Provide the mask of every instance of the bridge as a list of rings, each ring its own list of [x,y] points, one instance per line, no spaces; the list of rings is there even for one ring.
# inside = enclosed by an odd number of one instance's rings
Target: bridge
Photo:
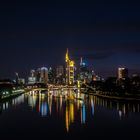
[[[81,88],[79,88],[75,86],[70,86],[56,85],[58,86],[54,85],[48,85],[48,88],[41,88],[33,87],[35,88],[26,89],[26,92],[30,92],[38,94],[44,94],[48,96],[60,97],[68,99],[77,99],[84,100],[86,97],[87,96],[83,93],[81,93]]]
[[[45,95],[49,96],[62,97],[72,99],[82,99],[82,100],[86,98],[87,98],[88,94],[86,94],[90,88],[93,91],[95,91],[95,88],[92,87],[87,84],[80,82],[82,81],[77,81],[77,85],[72,86],[68,85],[60,85],[48,84],[45,88],[44,84],[43,86],[39,84],[38,83],[33,85],[29,85],[27,89],[26,88],[26,92],[34,91],[32,92],[37,93],[47,94]],[[81,88],[82,83],[85,87],[86,88]],[[42,92],[37,92],[40,91]]]

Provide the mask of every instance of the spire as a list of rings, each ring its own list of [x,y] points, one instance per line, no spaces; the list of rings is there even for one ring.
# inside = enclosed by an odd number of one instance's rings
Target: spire
[[[81,65],[83,62],[83,58],[81,56],[81,63],[80,61]]]
[[[67,62],[69,59],[69,53],[68,48],[67,48],[65,60]]]
[[[67,54],[69,54],[69,51],[67,47]]]
[[[82,67],[83,63],[83,58],[81,57],[80,64]]]

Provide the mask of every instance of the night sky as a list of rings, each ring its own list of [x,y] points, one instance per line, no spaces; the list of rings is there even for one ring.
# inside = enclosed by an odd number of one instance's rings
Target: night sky
[[[64,63],[66,48],[69,48],[71,56],[78,64],[81,56],[85,59],[89,66],[93,67],[96,73],[102,76],[110,76],[116,74],[117,67],[122,66],[129,68],[130,72],[140,73],[140,3],[134,0],[130,1],[113,1],[93,0],[88,1],[88,0],[78,2],[65,0],[66,1],[43,1],[39,0],[25,1],[19,0],[15,1],[11,0],[4,0],[0,2],[0,78],[5,78],[14,76],[14,72],[19,72],[20,76],[24,76],[32,69],[44,66],[48,67],[52,66],[56,66]]]

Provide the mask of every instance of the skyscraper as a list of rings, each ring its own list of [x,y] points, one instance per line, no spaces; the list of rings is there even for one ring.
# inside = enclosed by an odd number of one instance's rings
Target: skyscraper
[[[36,71],[34,70],[32,70],[30,71],[31,77],[35,77],[36,75]]]
[[[56,83],[59,84],[64,84],[65,82],[64,68],[61,64],[60,66],[57,66],[56,71]]]
[[[126,68],[118,68],[118,79],[121,79],[125,80],[128,76],[128,69]]]
[[[19,84],[19,75],[16,71],[15,76],[16,74],[16,84]]]
[[[41,67],[43,68],[38,68],[36,72],[36,79],[37,83],[43,83],[47,84],[48,82],[48,69],[45,67]]]
[[[55,77],[56,73],[55,75],[55,69],[51,67],[50,67],[48,71],[48,83],[51,84],[55,83]]]
[[[56,76],[59,77],[63,76],[64,74],[64,68],[61,64],[60,66],[57,66],[56,71]]]
[[[48,69],[45,67],[41,67],[43,68],[39,68],[36,70],[31,70],[30,73],[30,77],[28,77],[28,84],[42,83],[47,84],[48,82]]]
[[[80,65],[78,76],[78,79],[82,82],[90,83],[92,80],[93,74],[93,70],[91,70],[85,62],[84,62],[82,57],[81,56]]]
[[[75,77],[74,73],[75,69],[75,65],[74,61],[69,58],[69,53],[67,48],[66,57],[65,55],[66,69],[66,84],[69,85],[73,85],[74,83],[74,75]]]
[[[48,69],[45,67],[43,67],[39,70],[41,70],[40,73],[40,82],[43,83],[47,84],[48,82]]]
[[[36,71],[35,70],[31,70],[30,72],[30,76],[28,78],[28,84],[32,84],[36,83]]]

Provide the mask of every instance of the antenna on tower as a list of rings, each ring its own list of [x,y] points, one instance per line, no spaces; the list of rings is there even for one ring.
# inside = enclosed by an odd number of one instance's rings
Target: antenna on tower
[[[65,59],[66,63],[67,61],[68,63],[69,57],[68,47],[67,49]]]
[[[81,56],[81,63],[83,63],[83,58]]]
[[[67,55],[69,52],[68,47],[67,49]]]
[[[83,58],[81,56],[80,63],[81,67],[83,63]]]

